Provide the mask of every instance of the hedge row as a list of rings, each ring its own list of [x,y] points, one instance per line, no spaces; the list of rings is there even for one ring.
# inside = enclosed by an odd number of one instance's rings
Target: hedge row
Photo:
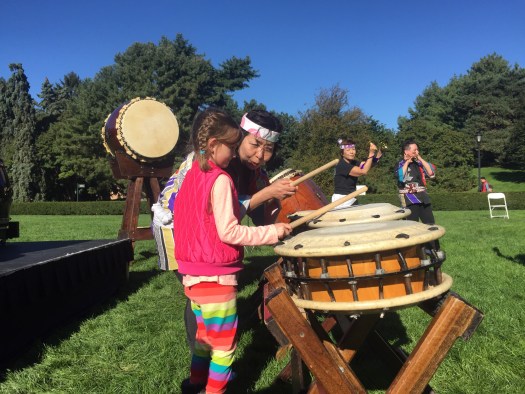
[[[438,211],[452,211],[475,210],[488,210],[488,204],[487,193],[430,193],[433,210]],[[394,194],[390,195],[367,194],[363,196],[358,197],[359,204],[363,204],[383,202],[399,206],[400,202],[399,196]],[[519,210],[525,210],[525,192],[507,192],[505,195],[508,209]]]
[[[11,210],[11,215],[122,215],[124,211],[125,201],[98,201],[96,202],[47,202],[13,203]],[[488,210],[487,193],[431,193],[431,200],[435,211],[483,210]],[[394,194],[383,195],[375,194],[367,194],[358,198],[359,204],[379,203],[390,203],[397,206],[401,204],[398,196]],[[516,210],[525,210],[525,192],[509,192],[505,194],[508,208]],[[141,201],[140,213],[148,214],[150,212],[146,201]]]
[[[19,203],[14,202],[11,207],[11,215],[122,215],[125,207],[125,201],[92,201],[90,202],[41,202]],[[146,201],[141,201],[140,213],[148,213],[150,212]]]

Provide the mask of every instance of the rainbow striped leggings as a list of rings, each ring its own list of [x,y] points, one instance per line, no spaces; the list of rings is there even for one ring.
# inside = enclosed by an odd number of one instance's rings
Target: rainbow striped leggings
[[[228,382],[232,373],[231,366],[234,360],[234,354],[236,347],[236,335],[238,319],[237,312],[237,290],[235,286],[229,286],[221,285],[215,282],[205,282],[185,288],[185,294],[191,301],[191,306],[197,321],[197,329],[195,347],[191,362],[190,379],[191,384],[206,384],[206,393],[224,393]]]

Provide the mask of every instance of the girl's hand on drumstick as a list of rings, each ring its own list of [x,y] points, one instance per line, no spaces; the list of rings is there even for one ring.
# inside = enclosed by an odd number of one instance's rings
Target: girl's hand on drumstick
[[[375,153],[378,149],[376,145],[372,142],[370,142],[369,154],[372,155],[376,154]]]
[[[275,225],[277,230],[278,238],[281,239],[285,238],[287,236],[292,232],[292,228],[290,224],[288,223],[276,223]]]
[[[280,200],[286,198],[295,194],[298,188],[297,186],[291,186],[291,179],[281,179],[274,182],[267,187],[269,194],[270,198],[274,198]]]

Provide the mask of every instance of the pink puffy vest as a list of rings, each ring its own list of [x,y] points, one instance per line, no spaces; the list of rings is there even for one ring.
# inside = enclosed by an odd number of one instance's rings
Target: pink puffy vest
[[[179,272],[183,274],[209,276],[231,274],[241,270],[243,266],[242,261],[244,253],[244,246],[224,244],[219,238],[210,202],[212,186],[219,175],[224,174],[229,178],[233,193],[233,202],[238,201],[237,193],[229,175],[210,161],[211,170],[206,172],[202,171],[195,161],[186,176],[174,204],[174,224],[175,256],[179,266]],[[234,203],[233,209],[236,217],[240,219],[239,205]]]

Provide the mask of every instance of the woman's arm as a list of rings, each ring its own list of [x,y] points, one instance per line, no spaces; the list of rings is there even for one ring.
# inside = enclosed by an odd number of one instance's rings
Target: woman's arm
[[[251,197],[248,212],[254,209],[260,205],[272,199],[282,200],[287,197],[294,195],[297,190],[297,186],[290,186],[291,180],[287,179],[279,179],[268,186],[262,189],[256,193]]]

